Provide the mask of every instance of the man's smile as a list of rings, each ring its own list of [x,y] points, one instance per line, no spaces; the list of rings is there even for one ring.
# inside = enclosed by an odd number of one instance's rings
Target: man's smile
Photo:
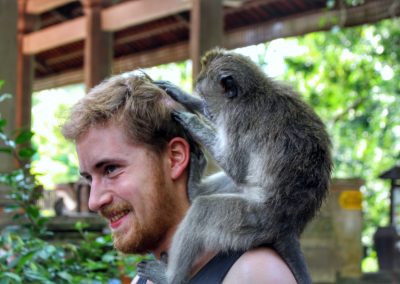
[[[110,225],[112,229],[116,229],[122,222],[124,217],[128,215],[131,211],[132,210],[125,210],[117,212],[116,213],[109,216],[108,217],[110,224]]]
[[[118,212],[110,216],[108,216],[108,220],[109,219],[111,223],[115,222],[120,219],[124,216],[128,214],[131,211],[129,210],[123,210],[125,211]]]

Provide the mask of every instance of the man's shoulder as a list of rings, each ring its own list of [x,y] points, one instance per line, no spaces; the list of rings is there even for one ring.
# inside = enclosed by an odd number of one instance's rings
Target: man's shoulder
[[[241,256],[230,269],[223,282],[223,284],[236,283],[277,283],[275,284],[284,283],[286,284],[291,283],[296,283],[293,275],[284,261],[273,249],[266,247],[262,247],[248,251]]]

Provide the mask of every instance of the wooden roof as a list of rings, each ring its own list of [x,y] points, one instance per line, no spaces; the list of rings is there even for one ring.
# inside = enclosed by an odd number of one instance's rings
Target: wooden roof
[[[268,41],[276,38],[299,35],[314,31],[330,29],[334,25],[351,26],[378,21],[399,14],[399,9],[395,7],[393,0],[366,0],[355,6],[336,5],[328,8],[326,0],[232,0],[224,2],[224,46],[228,48],[241,47]],[[190,16],[191,0],[136,1],[119,0],[102,10],[102,29],[113,33],[113,72],[117,73],[140,67],[148,67],[189,58],[188,44],[190,27]],[[24,54],[34,54],[34,89],[38,90],[83,81],[84,30],[83,26],[84,10],[80,1],[74,0],[27,0],[27,13],[37,15],[40,19],[40,27],[24,37]],[[342,1],[331,1],[338,3]]]

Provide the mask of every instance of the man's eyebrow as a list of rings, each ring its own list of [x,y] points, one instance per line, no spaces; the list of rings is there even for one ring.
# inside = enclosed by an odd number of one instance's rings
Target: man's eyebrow
[[[94,169],[98,169],[102,168],[105,164],[113,163],[117,163],[122,161],[120,161],[115,159],[108,158],[106,158],[99,161],[94,165]],[[88,176],[91,175],[87,172],[85,171],[81,171],[79,172],[82,177]]]
[[[81,177],[86,177],[90,175],[86,172],[82,171],[81,171],[79,173]]]
[[[103,160],[102,160],[96,163],[94,167],[96,169],[102,168],[103,166],[111,161],[110,159],[105,159]]]
[[[99,161],[94,165],[94,169],[98,169],[103,167],[106,164],[110,164],[121,163],[123,162],[119,159],[107,158],[105,158]]]

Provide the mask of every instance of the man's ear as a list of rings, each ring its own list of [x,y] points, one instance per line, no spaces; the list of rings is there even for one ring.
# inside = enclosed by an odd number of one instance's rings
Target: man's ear
[[[190,147],[188,142],[184,138],[180,137],[175,137],[169,141],[168,146],[168,155],[171,167],[171,178],[174,180],[178,179],[189,165],[190,157]]]

